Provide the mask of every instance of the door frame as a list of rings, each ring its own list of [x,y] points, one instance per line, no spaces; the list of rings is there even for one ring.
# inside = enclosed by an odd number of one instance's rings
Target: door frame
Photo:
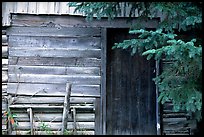
[[[106,118],[107,109],[106,107],[107,103],[106,102],[107,98],[106,93],[106,77],[107,59],[107,29],[110,29],[108,28],[101,28],[101,62],[101,104],[100,123],[100,133],[98,134],[106,135],[106,123],[107,125]],[[156,124],[157,135],[161,135],[160,111],[160,107],[158,101],[157,102],[158,94],[158,86],[156,85],[155,84],[156,90],[155,89],[156,95],[156,121],[155,126]],[[155,62],[155,70],[156,76],[159,75],[160,71],[160,62],[156,61]],[[117,28],[120,29],[121,27]]]

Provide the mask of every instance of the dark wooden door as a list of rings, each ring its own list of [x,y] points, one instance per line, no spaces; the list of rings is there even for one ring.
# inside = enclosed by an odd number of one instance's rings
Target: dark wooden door
[[[107,87],[107,91],[106,95],[107,99],[106,114],[106,133],[112,135],[123,134],[156,134],[156,102],[155,85],[152,79],[155,75],[155,64],[154,60],[147,61],[145,57],[142,57],[138,55],[131,56],[128,50],[117,49],[113,50],[111,49],[112,45],[116,42],[121,42],[125,39],[134,37],[128,33],[128,29],[108,29],[107,34]]]

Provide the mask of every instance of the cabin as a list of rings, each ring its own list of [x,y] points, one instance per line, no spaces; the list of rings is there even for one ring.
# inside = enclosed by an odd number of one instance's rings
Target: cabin
[[[2,118],[2,130],[4,134],[19,135],[41,135],[45,134],[86,135],[164,135],[172,134],[185,135],[190,135],[194,125],[189,125],[187,121],[189,116],[184,112],[173,113],[170,108],[172,108],[171,102],[162,105],[157,102],[158,90],[152,79],[161,71],[161,64],[153,60],[147,61],[146,58],[138,55],[131,56],[128,50],[115,49],[111,50],[113,45],[126,39],[130,39],[136,36],[128,34],[129,28],[133,25],[138,24],[143,28],[154,30],[163,16],[158,14],[158,18],[138,20],[136,12],[130,20],[126,11],[129,7],[122,2],[124,12],[112,21],[109,21],[105,16],[100,20],[94,19],[90,22],[86,20],[83,13],[73,13],[74,9],[67,6],[67,2],[2,2],[2,9],[2,71],[2,114],[6,114]]]

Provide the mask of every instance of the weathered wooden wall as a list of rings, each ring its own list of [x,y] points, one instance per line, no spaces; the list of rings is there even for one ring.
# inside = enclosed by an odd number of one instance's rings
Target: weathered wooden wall
[[[93,91],[98,91],[98,85],[97,85],[100,75],[96,75],[101,64],[101,59],[95,58],[81,58],[80,56],[85,55],[83,51],[77,52],[74,48],[74,43],[80,41],[80,43],[87,42],[82,38],[73,38],[67,39],[63,36],[58,37],[59,41],[54,38],[55,34],[47,32],[47,36],[43,36],[43,33],[38,30],[38,34],[32,31],[18,30],[18,28],[27,28],[28,26],[32,26],[33,30],[38,26],[42,26],[43,28],[54,27],[58,28],[79,26],[84,27],[95,27],[99,26],[112,27],[122,27],[126,28],[131,25],[135,21],[123,25],[124,21],[119,19],[114,22],[108,23],[103,20],[101,22],[93,21],[93,24],[85,22],[83,20],[73,17],[71,18],[63,16],[38,16],[34,15],[30,16],[26,15],[17,16],[13,15],[13,19],[17,19],[13,23],[17,28],[11,38],[13,38],[13,47],[11,47],[11,56],[9,60],[11,64],[11,71],[17,70],[16,78],[13,71],[10,76],[14,82],[10,83],[11,87],[10,89],[20,88],[21,93],[29,93],[24,91],[29,88],[30,77],[32,79],[38,78],[36,85],[32,90],[36,92],[40,90],[48,91],[45,86],[55,82],[55,85],[61,85],[57,82],[63,82],[72,78],[75,82],[74,84],[79,84],[80,82],[84,84],[94,84],[90,86],[85,89],[91,89],[92,93],[98,93]],[[162,134],[191,134],[187,132],[196,126],[190,125],[186,126],[186,121],[188,117],[184,111],[179,114],[171,111],[169,107],[164,107],[161,113],[161,126]],[[82,134],[94,134],[97,129],[94,120],[98,121],[94,113],[100,113],[92,110],[94,109],[92,108],[99,109],[95,107],[100,104],[94,104],[95,99],[91,97],[85,98],[75,98],[71,99],[73,104],[72,106],[77,105],[77,102],[81,101],[83,106],[87,106],[83,112],[82,108],[77,115],[77,121],[85,123],[79,127],[86,127],[88,128],[77,130]],[[7,101],[4,99],[7,98],[7,83],[8,77],[7,73],[8,67],[8,54],[6,38],[6,31],[2,29],[2,74],[6,74],[2,78],[2,112],[6,111]],[[50,122],[56,124],[51,128],[58,133],[59,124],[62,116],[61,109],[44,109],[40,109],[34,113],[37,124],[39,124],[40,120],[50,124]],[[58,104],[62,104],[63,97],[53,96],[46,98],[37,97],[29,98],[34,94],[29,92],[30,95],[22,95],[17,97],[17,104],[23,106],[29,105],[35,103],[35,105],[48,105],[48,102]],[[18,130],[12,131],[12,134],[25,134],[29,133],[29,120],[26,108],[21,109],[12,109],[19,117],[20,126]],[[60,47],[64,49],[65,47],[63,43],[69,42],[71,46],[72,50],[68,49],[73,53],[64,57],[60,56],[60,48],[56,49],[51,47],[59,42]],[[141,22],[146,27],[154,28],[157,23],[153,21],[151,22]],[[41,50],[46,48],[49,47],[49,51],[58,56],[57,58],[48,57],[46,50]],[[16,79],[19,79],[23,86],[18,86]],[[45,134],[45,131],[36,131],[36,134]],[[75,76],[65,76],[68,71]],[[35,57],[28,57],[28,53],[38,56]],[[88,45],[89,50],[97,45]],[[80,79],[78,74],[81,74],[82,71],[84,76]],[[78,52],[78,59],[72,56]],[[28,47],[20,47],[25,44],[21,41],[23,40]],[[59,89],[58,87],[53,85],[51,89]],[[2,123],[2,129],[6,129],[6,125]],[[80,86],[73,86],[80,91]],[[26,51],[26,49],[30,49],[35,52]],[[21,79],[21,70],[23,73],[23,79]],[[73,122],[73,117],[71,118],[69,122]],[[70,128],[73,123],[67,125]],[[49,83],[43,84],[44,80]],[[30,36],[26,34],[31,34],[36,36]],[[18,49],[16,53],[14,49]],[[40,51],[38,55],[36,51]],[[90,52],[86,55],[90,56]],[[31,72],[35,72],[31,76]],[[99,55],[93,54],[96,57]],[[181,121],[182,124],[177,124]],[[48,37],[50,33],[52,36]],[[64,88],[59,88],[63,90],[64,92]],[[17,44],[14,43],[18,40]],[[72,22],[68,21],[72,19]],[[64,53],[67,53],[65,49]],[[43,78],[42,76],[47,76]],[[53,120],[56,122],[51,122]]]
[[[50,124],[50,129],[53,131],[59,132],[62,121],[62,112],[60,108],[53,111],[52,109],[59,105],[62,106],[64,93],[65,95],[66,82],[72,83],[71,100],[71,107],[77,107],[76,122],[78,133],[83,132],[87,132],[84,134],[95,134],[95,125],[100,123],[95,123],[96,118],[95,113],[96,106],[98,106],[95,102],[96,98],[100,98],[101,62],[101,40],[100,36],[101,31],[100,28],[86,28],[60,27],[47,25],[42,27],[35,27],[17,26],[13,25],[11,28],[7,29],[9,48],[8,87],[7,91],[9,95],[11,95],[9,107],[13,113],[17,114],[17,120],[19,124],[15,130],[11,131],[11,134],[26,134],[29,132],[30,126],[26,108],[33,107],[34,118],[36,129],[39,129],[39,122],[42,121],[46,124]],[[68,129],[73,129],[73,118],[68,121]],[[39,95],[45,95],[48,97],[39,97]],[[35,119],[39,116],[40,120]],[[57,118],[53,120],[54,116]],[[45,109],[40,109],[41,107]]]
[[[59,15],[75,15],[84,16],[84,13],[80,13],[78,12],[74,13],[75,8],[74,7],[70,7],[66,4],[68,4],[68,2],[3,2],[2,5],[2,26],[10,26],[11,24],[11,18],[10,13],[18,13],[37,14],[43,14],[54,15],[52,14]],[[116,16],[118,17],[129,17],[129,14],[131,5],[125,2],[121,2],[120,5],[121,11],[122,11],[121,13]],[[132,13],[132,17],[138,17],[138,13],[137,9],[133,15]],[[158,15],[159,17],[159,14]]]
[[[6,28],[2,28],[2,114],[6,112],[7,110],[7,90],[8,74],[8,45],[6,32]],[[2,134],[6,134],[7,130],[7,126],[6,121],[7,118],[8,117],[4,116],[2,118]]]
[[[196,130],[196,122],[195,120],[191,120],[191,115],[185,111],[181,111],[175,112],[173,110],[173,103],[170,101],[168,101],[161,105],[161,130],[162,130],[161,134],[164,135],[190,135],[194,134],[193,131],[195,128]],[[162,68],[163,70],[167,68],[168,68],[169,63],[170,64],[174,62],[163,60],[162,63]]]

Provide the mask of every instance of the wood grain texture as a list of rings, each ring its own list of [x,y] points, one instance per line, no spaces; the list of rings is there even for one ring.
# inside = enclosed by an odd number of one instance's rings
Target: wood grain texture
[[[7,30],[7,34],[10,35],[27,36],[38,36],[45,37],[43,36],[56,37],[87,37],[100,36],[100,29],[98,28],[87,28],[85,29],[81,27],[74,27],[76,28],[70,27],[66,27],[56,26],[56,28],[54,23],[53,25],[55,26],[51,27],[17,27],[8,28]]]
[[[88,130],[94,129],[94,122],[77,122],[77,129],[81,129]],[[47,125],[48,125],[48,127],[52,130],[59,130],[61,127],[61,122],[42,122]],[[26,130],[30,129],[30,127],[29,122],[18,122],[18,126],[17,126],[16,130]],[[43,123],[39,122],[34,122],[35,129],[39,129],[41,124]],[[72,122],[68,122],[67,125],[67,129],[73,129],[73,124]]]
[[[9,61],[8,59],[5,59],[1,62],[4,62],[5,67],[8,63],[8,61],[10,65],[16,65],[39,66],[62,66],[67,67],[71,66],[78,67],[99,67],[101,64],[101,59],[93,58],[78,58],[72,57],[74,58],[58,57],[54,57],[56,58],[50,57],[9,57]]]
[[[69,49],[51,48],[9,48],[9,54],[10,56],[25,57],[54,57],[52,58],[59,57],[71,57],[69,58],[77,57],[94,58],[100,58],[100,53],[101,53],[100,49],[95,49],[91,50],[85,49],[86,50],[80,49]]]
[[[12,47],[28,47],[45,48],[72,48],[83,49],[100,49],[101,47],[100,41],[100,37],[78,37],[80,38],[69,37],[63,38],[65,37],[51,37],[47,36],[43,37],[39,36],[29,36],[31,35],[25,36],[14,36],[10,35],[9,38],[9,46]]]
[[[35,122],[41,122],[39,121],[48,122],[61,122],[62,120],[62,113],[58,112],[59,113],[40,113],[34,112],[33,118]],[[84,122],[82,121],[89,122],[94,122],[95,117],[94,113],[88,113],[84,112],[86,113],[77,113],[76,116],[76,120],[79,122]],[[16,114],[18,118],[18,122],[29,122],[29,119],[28,114],[24,113],[16,113]],[[68,122],[73,122],[73,119],[72,114],[69,114],[68,118]]]
[[[43,95],[56,94],[64,95],[65,93],[65,84],[39,84],[33,83],[35,84],[19,83],[21,84],[15,83],[8,83],[8,85],[7,92],[11,94],[15,94],[16,93],[20,95],[36,95],[34,94]],[[71,96],[97,96],[95,97],[100,96],[100,86],[98,85],[73,85],[72,89]]]
[[[39,16],[33,15],[29,15],[23,14],[25,15],[12,14],[12,22],[13,26],[37,26],[49,24],[51,22],[54,24],[60,24],[61,26],[70,27],[74,27],[78,26],[83,27],[97,27],[116,28],[129,28],[133,25],[138,23],[142,26],[140,27],[152,28],[156,28],[158,24],[159,18],[155,18],[151,20],[148,21],[144,20],[140,21],[136,18],[132,18],[132,20],[128,20],[128,18],[126,17],[115,18],[114,20],[110,21],[107,20],[107,18],[102,18],[101,20],[93,19],[92,23],[87,21],[86,22],[85,17],[74,16],[60,15],[62,16],[57,15],[53,15],[47,16],[43,15]]]
[[[55,104],[55,103],[59,104],[64,102],[64,98],[63,96],[61,97],[45,96],[47,97],[37,96],[19,96],[21,95],[18,96],[14,98],[13,99],[15,103],[20,104]],[[95,98],[81,97],[71,97],[70,100],[71,103],[74,104],[93,104],[93,103],[95,100]]]
[[[59,75],[41,74],[10,74],[8,75],[9,79],[8,82],[11,83],[19,82],[26,83],[34,83],[32,84],[39,83],[54,83],[52,84],[58,83],[56,84],[65,83],[68,81],[73,83],[74,84],[92,85],[96,85],[100,84],[100,76],[91,75],[87,76],[87,75],[84,76],[80,74],[76,75]]]
[[[31,66],[15,65],[11,65],[10,64],[9,69],[10,74],[44,74],[61,75],[76,75],[80,74],[84,76],[85,75],[92,75],[99,76],[100,74],[100,68],[98,67],[72,67],[54,66]]]

